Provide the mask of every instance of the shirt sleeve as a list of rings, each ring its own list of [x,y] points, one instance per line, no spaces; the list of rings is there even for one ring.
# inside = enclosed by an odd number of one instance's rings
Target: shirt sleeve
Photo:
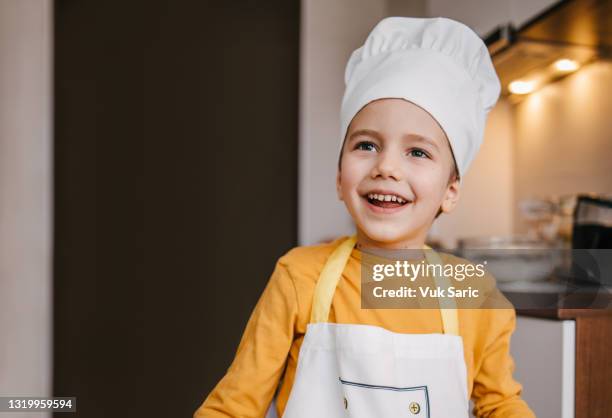
[[[516,314],[514,308],[506,309],[489,309],[491,316],[489,323],[494,325],[494,331],[488,340],[488,344],[484,351],[482,363],[474,379],[473,397],[474,401],[474,415],[479,418],[535,418],[535,414],[521,397],[522,386],[513,378],[513,374],[515,365],[510,353],[510,340],[516,324]]]
[[[251,315],[238,347],[234,360],[224,376],[194,414],[194,418],[238,417],[243,418],[264,416],[276,391],[281,376],[284,370],[287,357],[293,340],[298,311],[296,290],[292,279],[284,265],[277,263],[274,271]]]

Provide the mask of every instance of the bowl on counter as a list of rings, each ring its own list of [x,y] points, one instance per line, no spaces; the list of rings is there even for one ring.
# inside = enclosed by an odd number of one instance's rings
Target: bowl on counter
[[[487,270],[500,282],[514,282],[541,281],[549,279],[555,269],[557,262],[553,248],[548,242],[523,236],[494,236],[492,237],[466,238],[458,240],[458,252],[460,256],[475,263],[484,263]]]

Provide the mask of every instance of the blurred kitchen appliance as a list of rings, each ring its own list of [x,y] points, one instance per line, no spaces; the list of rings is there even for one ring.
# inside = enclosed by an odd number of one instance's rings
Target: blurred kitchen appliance
[[[531,198],[522,200],[519,204],[519,208],[524,219],[527,225],[527,236],[533,239],[546,239],[556,234],[556,230],[553,221],[556,208],[554,202],[549,199],[543,199]]]
[[[612,286],[612,197],[582,195],[578,197],[574,215],[572,238],[572,256],[571,273],[572,279],[578,282],[586,282],[599,286]]]
[[[573,219],[572,244],[572,248],[577,249],[612,249],[612,200],[604,197],[586,196],[578,196]]]
[[[556,262],[551,244],[542,240],[525,236],[499,236],[497,237],[467,238],[458,240],[458,250],[460,256],[474,263],[486,263],[486,270],[490,271],[498,282],[522,282],[548,280],[555,267]]]

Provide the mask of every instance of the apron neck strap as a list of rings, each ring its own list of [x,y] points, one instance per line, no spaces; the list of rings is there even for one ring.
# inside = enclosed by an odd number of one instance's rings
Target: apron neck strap
[[[334,293],[345,266],[349,258],[356,243],[356,236],[351,236],[340,244],[331,254],[328,259],[321,272],[314,291],[312,308],[311,312],[310,323],[327,322]]]
[[[312,308],[310,319],[310,323],[319,323],[328,321],[331,306],[334,293],[348,260],[357,241],[355,234],[336,247],[329,257],[321,272],[314,291]],[[442,318],[444,334],[459,335],[458,318],[456,307],[454,300],[447,298],[440,300],[440,309]],[[442,261],[438,254],[428,246],[423,247],[429,251],[425,252],[428,264],[442,264]],[[447,281],[436,276],[434,279],[438,287],[445,288],[448,286]]]

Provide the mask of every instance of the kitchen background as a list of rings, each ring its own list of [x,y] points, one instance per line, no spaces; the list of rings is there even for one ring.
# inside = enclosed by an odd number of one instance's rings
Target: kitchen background
[[[0,336],[0,395],[50,395],[79,397],[79,417],[190,415],[229,365],[243,328],[277,258],[294,245],[311,244],[352,232],[351,220],[335,195],[334,184],[344,66],[351,52],[361,44],[375,23],[385,16],[444,16],[463,21],[483,37],[510,23],[519,28],[560,6],[550,0],[334,0],[205,2],[33,0],[0,0]],[[436,221],[430,239],[450,248],[469,236],[507,236],[526,233],[528,226],[519,207],[522,201],[583,193],[612,194],[612,94],[612,62],[601,57],[528,95],[503,97],[489,115],[483,148],[465,178],[462,201],[455,212]],[[590,411],[573,392],[586,384],[609,395],[609,381],[580,381],[580,319],[555,320],[520,317],[513,346],[519,380],[526,383],[525,397],[540,408],[539,417],[609,417],[610,405],[593,401]],[[597,45],[611,26],[609,1],[575,0],[593,13],[609,13],[606,25],[590,27],[566,19],[558,31],[578,34]],[[588,328],[593,340],[610,342],[609,324]],[[49,415],[20,413],[23,418]],[[612,368],[609,357],[600,369]]]

